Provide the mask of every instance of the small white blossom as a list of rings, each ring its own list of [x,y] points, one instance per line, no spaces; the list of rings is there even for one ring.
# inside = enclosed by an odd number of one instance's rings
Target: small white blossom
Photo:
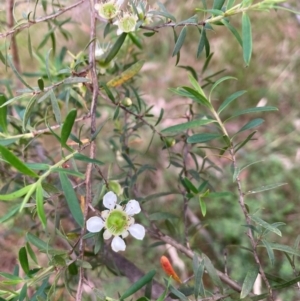
[[[138,16],[128,13],[123,13],[125,14],[113,23],[118,26],[117,35],[119,35],[123,33],[123,32],[127,33],[136,31],[135,30],[138,19]]]
[[[114,62],[113,60],[108,63],[105,63],[105,54],[109,51],[110,47],[110,45],[101,45],[97,40],[96,44],[95,53],[95,58],[100,68],[99,67],[100,74],[105,74],[107,69],[109,68],[113,68],[115,63]]]
[[[116,17],[120,12],[120,6],[122,5],[123,1],[119,0],[111,0],[111,1],[99,3],[95,4],[95,9],[97,10],[100,17],[106,20],[110,20]]]
[[[113,237],[111,244],[112,249],[116,252],[120,251],[124,251],[126,249],[126,245],[123,239],[127,237],[129,233],[137,239],[142,240],[145,235],[145,229],[141,224],[136,224],[134,219],[132,216],[139,213],[141,210],[139,203],[135,200],[130,200],[125,206],[117,205],[117,197],[114,192],[110,191],[104,195],[103,201],[103,205],[108,209],[101,212],[101,218],[97,216],[92,217],[87,220],[87,230],[93,233],[100,232],[104,228],[103,238],[107,240]]]

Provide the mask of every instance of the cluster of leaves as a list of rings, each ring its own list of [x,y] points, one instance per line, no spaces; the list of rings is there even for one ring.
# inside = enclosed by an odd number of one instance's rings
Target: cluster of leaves
[[[196,26],[199,30],[198,58],[205,49],[206,58],[202,73],[206,71],[214,55],[210,52],[208,33],[217,26],[226,26],[242,47],[245,64],[249,65],[252,52],[252,32],[249,12],[253,10],[281,9],[280,0],[263,0],[253,4],[251,0],[244,0],[236,4],[234,0],[214,0],[211,9],[204,0],[202,8],[196,8],[197,14],[180,22],[159,2],[159,10],[150,11],[152,15],[160,18],[150,26],[138,21],[136,31],[115,36],[115,28],[108,21],[104,26],[102,39],[108,39],[112,46],[107,47],[100,60],[95,59],[95,53],[87,55],[87,48],[94,50],[95,37],[75,56],[64,46],[57,55],[56,31],[60,32],[66,40],[72,36],[63,26],[72,22],[70,18],[60,21],[56,21],[57,13],[36,20],[37,1],[31,19],[31,13],[23,16],[23,22],[18,21],[11,34],[41,22],[47,22],[48,31],[35,49],[28,30],[28,47],[30,56],[39,62],[38,73],[20,72],[15,64],[15,57],[9,55],[7,46],[0,50],[0,58],[4,66],[12,72],[15,78],[13,89],[8,81],[4,82],[6,90],[0,97],[0,135],[1,173],[4,184],[1,189],[0,200],[14,205],[0,218],[2,224],[20,216],[30,220],[25,243],[19,250],[19,260],[24,276],[20,273],[18,265],[12,273],[0,272],[2,276],[0,298],[4,300],[27,300],[33,289],[30,300],[48,300],[55,297],[61,287],[60,280],[64,282],[66,290],[73,296],[78,289],[78,279],[81,269],[92,275],[92,268],[98,271],[102,269],[118,274],[121,268],[104,259],[108,251],[103,240],[102,233],[81,235],[87,216],[86,207],[101,209],[101,199],[106,191],[113,190],[124,201],[134,196],[146,208],[144,222],[149,224],[149,236],[161,241],[151,247],[168,243],[184,253],[189,259],[194,277],[191,286],[184,285],[179,288],[173,286],[170,279],[161,287],[160,296],[151,298],[161,301],[169,297],[188,301],[190,296],[205,298],[261,300],[272,295],[272,291],[290,287],[300,280],[297,274],[285,280],[274,274],[265,274],[263,264],[258,258],[258,248],[265,248],[272,266],[275,261],[274,250],[282,252],[288,259],[292,268],[296,271],[295,262],[299,255],[299,237],[293,247],[272,242],[272,234],[283,235],[278,228],[285,224],[280,222],[269,223],[260,218],[258,212],[252,212],[246,202],[247,196],[279,187],[280,183],[255,188],[247,192],[241,190],[240,173],[254,163],[239,168],[235,155],[255,138],[256,128],[265,121],[261,118],[248,119],[245,124],[231,133],[227,129],[228,122],[238,118],[277,110],[274,106],[253,107],[241,110],[232,111],[232,103],[247,92],[242,90],[227,96],[217,108],[213,101],[213,94],[222,82],[235,79],[227,76],[214,80],[219,73],[207,77],[199,84],[198,71],[188,65],[184,67],[189,73],[188,78],[190,85],[170,89],[174,94],[191,101],[186,122],[177,124],[161,129],[165,116],[164,109],[156,118],[151,107],[144,100],[136,82],[144,63],[143,38],[150,38],[163,27],[173,27],[175,43],[172,56],[177,56],[176,66],[180,59],[180,52],[186,40],[189,26]],[[250,241],[250,247],[241,247],[250,253],[250,268],[239,271],[243,276],[242,285],[235,285],[231,279],[214,267],[213,261],[218,259],[208,257],[203,250],[192,252],[177,241],[194,243],[192,236],[198,229],[189,230],[184,218],[188,209],[194,205],[193,200],[197,199],[203,217],[209,213],[207,202],[229,196],[237,199],[236,206],[240,205]],[[166,192],[149,192],[145,197],[141,191],[145,174],[157,173],[157,166],[147,163],[153,143],[162,148],[161,153],[168,157],[169,168],[176,168],[177,182]],[[237,193],[219,192],[210,169],[221,170],[210,160],[210,156],[229,159],[232,164],[232,178],[238,189]],[[155,273],[152,269],[120,295],[119,300],[128,298],[146,286],[146,293],[138,300],[150,300]],[[157,198],[176,195],[185,204],[182,216],[163,211]],[[255,296],[250,292],[259,273],[263,275],[268,292]],[[97,69],[98,102],[94,112],[91,105],[95,83],[90,73],[92,68]],[[241,36],[230,20],[233,15],[242,15]],[[133,148],[131,142],[138,138],[147,145],[145,153]],[[36,251],[47,254],[49,260],[46,266],[41,266]],[[96,144],[98,150],[96,158],[87,154],[85,149]],[[94,289],[93,293],[100,301],[105,299],[107,293]],[[83,187],[90,184],[92,188],[92,200],[87,205],[87,190]],[[50,42],[52,47],[43,57],[40,51]],[[87,179],[86,170],[89,165],[93,167],[92,179]],[[50,241],[42,234],[52,228],[53,237]],[[85,124],[90,121],[97,120],[95,130]],[[44,139],[46,146],[42,154],[37,150]],[[49,149],[47,142],[49,135],[56,145]],[[46,1],[41,1],[45,14],[49,8]],[[212,284],[208,286],[204,281],[206,272]],[[83,244],[87,246],[81,255],[78,245]],[[187,164],[187,153],[192,158],[193,164]],[[106,70],[104,75],[99,71],[104,65]],[[19,89],[18,81],[27,88]],[[131,272],[122,271],[129,278]],[[177,27],[183,27],[177,36]],[[132,6],[137,10],[137,6],[131,1]],[[61,225],[67,221],[67,228]]]

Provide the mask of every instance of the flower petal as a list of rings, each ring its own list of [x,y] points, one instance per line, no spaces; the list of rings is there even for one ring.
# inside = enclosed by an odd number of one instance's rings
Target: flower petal
[[[100,217],[94,216],[87,220],[86,225],[88,231],[93,233],[100,232],[104,226],[104,222]]]
[[[106,240],[111,238],[112,234],[108,229],[106,229],[103,234],[103,238]]]
[[[128,230],[133,237],[137,239],[142,240],[144,238],[145,234],[145,229],[142,225],[138,224],[135,224],[131,225],[128,229]]]
[[[129,215],[133,215],[139,213],[141,210],[139,202],[138,202],[135,200],[130,200],[127,204],[125,208],[125,212]]]
[[[126,247],[126,245],[123,239],[118,236],[115,236],[112,241],[111,246],[113,251],[117,252],[120,251],[125,251]]]
[[[113,209],[115,206],[117,202],[117,198],[116,194],[111,191],[110,191],[104,195],[103,200],[103,204],[106,208],[111,209]]]

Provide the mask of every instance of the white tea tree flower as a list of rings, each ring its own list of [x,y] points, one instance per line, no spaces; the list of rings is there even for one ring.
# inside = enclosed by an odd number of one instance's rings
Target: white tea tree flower
[[[100,17],[106,20],[111,20],[117,16],[120,12],[120,6],[122,5],[123,1],[117,0],[119,1],[113,0],[109,1],[95,4],[95,8],[97,11]]]
[[[148,25],[152,23],[153,22],[152,17],[153,16],[149,13],[150,9],[149,5],[148,5],[147,1],[133,1],[131,5],[130,3],[131,10],[134,14],[134,12],[138,14],[138,19],[142,21],[142,25]]]
[[[101,45],[98,40],[96,43],[95,54],[95,58],[100,68],[99,69],[100,74],[105,74],[107,69],[115,67],[114,66],[114,60],[110,61],[109,63],[105,63],[105,56],[108,51],[109,51],[110,47],[110,45]]]
[[[130,200],[125,206],[117,205],[117,198],[116,194],[111,191],[104,195],[103,201],[103,205],[108,209],[101,212],[101,217],[96,216],[92,217],[87,220],[87,230],[93,233],[100,232],[104,228],[105,230],[103,236],[105,240],[109,239],[114,236],[111,243],[112,250],[116,252],[120,251],[124,251],[126,247],[124,240],[128,235],[129,233],[135,238],[141,240],[145,237],[145,229],[141,224],[136,224],[134,219],[132,216],[139,213],[141,210],[139,203],[135,200]]]
[[[118,26],[117,35],[119,35],[123,33],[123,32],[125,33],[134,32],[135,30],[138,19],[138,16],[135,15],[127,12],[125,14],[116,21],[113,23]]]

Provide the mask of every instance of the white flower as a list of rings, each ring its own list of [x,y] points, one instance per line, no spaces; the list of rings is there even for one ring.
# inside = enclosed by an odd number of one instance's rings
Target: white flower
[[[139,213],[141,210],[139,203],[135,200],[130,200],[125,206],[121,206],[117,204],[117,197],[114,192],[110,191],[104,195],[103,201],[103,205],[108,209],[101,212],[101,218],[97,216],[92,217],[87,220],[87,230],[93,233],[100,232],[104,227],[105,229],[103,236],[105,240],[109,239],[114,236],[111,243],[112,248],[114,252],[125,251],[126,245],[123,239],[127,237],[129,233],[137,239],[142,240],[145,235],[145,228],[139,224],[135,224],[135,220],[132,216]]]
[[[110,20],[114,18],[119,14],[120,10],[120,6],[122,5],[123,1],[117,0],[118,1],[112,0],[104,3],[99,3],[95,4],[95,8],[98,12],[99,16],[106,20]]]
[[[123,17],[121,17],[116,21],[113,23],[118,26],[117,35],[119,35],[123,33],[123,32],[127,33],[135,31],[136,26],[138,18],[138,16],[128,13],[124,13]]]
[[[108,63],[105,63],[105,54],[109,51],[110,47],[110,45],[101,45],[98,40],[97,42],[96,40],[95,57],[97,62],[100,68],[99,67],[100,74],[105,74],[107,69],[115,67],[114,66],[114,60],[112,60]]]

